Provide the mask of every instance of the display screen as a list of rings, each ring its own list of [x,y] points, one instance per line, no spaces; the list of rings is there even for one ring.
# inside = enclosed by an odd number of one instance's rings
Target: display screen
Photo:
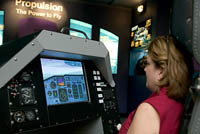
[[[76,29],[86,33],[86,35],[87,35],[90,40],[92,36],[92,25],[78,20],[72,19],[70,19],[70,28]],[[71,30],[70,29],[69,34],[72,35],[79,37],[86,38],[82,33]]]
[[[100,41],[103,42],[107,49],[108,49],[110,57],[111,66],[112,72],[113,74],[117,74],[118,58],[118,51],[119,37],[112,33],[106,30],[102,29],[100,29]]]
[[[45,91],[47,106],[52,105],[67,104],[72,103],[87,102],[89,101],[84,74],[82,62],[78,61],[62,60],[58,59],[40,58],[41,62],[43,78]]]
[[[0,11],[0,45],[4,44],[3,43],[3,39],[4,29],[4,11]]]
[[[131,47],[136,48],[137,48],[141,47],[145,49],[148,45],[151,40],[152,36],[151,31],[152,27],[151,29],[152,25],[152,19],[147,19],[147,20],[140,23],[131,28]]]

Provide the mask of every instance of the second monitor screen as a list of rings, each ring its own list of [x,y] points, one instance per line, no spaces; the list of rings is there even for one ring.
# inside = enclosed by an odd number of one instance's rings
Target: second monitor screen
[[[65,60],[55,59],[41,58],[42,71],[43,75],[44,86],[45,90],[47,105],[52,105],[67,104],[72,103],[87,102],[89,101],[88,94],[86,87],[86,85],[83,68],[82,64],[83,63],[79,61],[75,61]]]

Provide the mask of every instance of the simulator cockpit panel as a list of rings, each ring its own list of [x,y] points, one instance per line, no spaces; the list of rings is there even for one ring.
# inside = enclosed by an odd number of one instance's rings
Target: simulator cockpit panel
[[[71,36],[59,33],[43,30],[43,31],[21,38],[15,41],[9,42],[0,47],[0,55],[5,58],[0,60],[0,105],[2,109],[0,116],[1,120],[0,125],[0,133],[38,133],[51,134],[55,133],[59,130],[63,130],[67,133],[76,134],[114,134],[118,132],[116,127],[120,122],[120,118],[118,112],[117,98],[115,92],[115,84],[113,80],[109,61],[109,55],[104,45],[99,42],[94,41]],[[13,53],[7,53],[11,48]],[[6,52],[8,57],[3,56]]]
[[[87,102],[89,101],[88,92],[86,85],[85,78],[84,78],[82,62],[65,60],[49,59],[45,58],[41,58],[42,71],[44,84],[46,100],[48,106],[53,105],[65,104],[74,103]]]

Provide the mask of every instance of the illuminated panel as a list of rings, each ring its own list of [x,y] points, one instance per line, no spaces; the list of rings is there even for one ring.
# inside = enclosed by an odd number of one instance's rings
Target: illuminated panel
[[[4,11],[0,11],[0,45],[4,44],[3,43],[3,39],[4,29]]]
[[[100,41],[103,42],[107,49],[108,49],[110,57],[111,66],[112,72],[113,74],[117,74],[118,58],[118,51],[119,37],[112,33],[103,29],[100,29]]]
[[[73,19],[70,19],[70,28],[76,29],[86,33],[86,35],[87,35],[90,40],[92,36],[92,25],[84,22]],[[70,30],[69,33],[71,35],[79,37],[86,38],[82,33]]]
[[[72,103],[87,102],[89,101],[88,96],[88,92],[87,92],[83,69],[82,62],[77,61],[61,60],[55,59],[41,58],[41,62],[43,78],[45,91],[47,104],[48,106],[51,105],[67,104]]]

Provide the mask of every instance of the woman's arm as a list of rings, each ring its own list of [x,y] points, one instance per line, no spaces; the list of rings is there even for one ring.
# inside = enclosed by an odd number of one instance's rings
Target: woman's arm
[[[138,106],[140,107],[138,107],[132,122],[128,131],[128,134],[159,134],[160,124],[160,119],[159,114],[156,110],[151,104],[147,103],[143,103]]]

